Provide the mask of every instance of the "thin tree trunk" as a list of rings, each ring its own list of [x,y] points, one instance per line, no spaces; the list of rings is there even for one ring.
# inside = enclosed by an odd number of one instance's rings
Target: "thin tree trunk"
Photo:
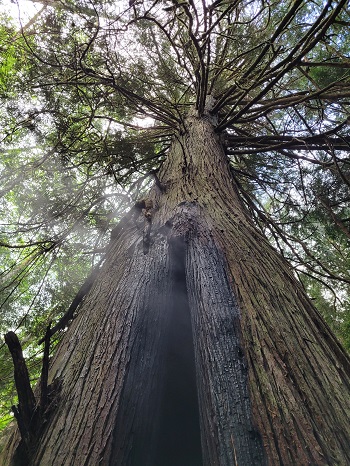
[[[33,465],[69,466],[185,464],[198,464],[228,466],[273,465],[350,464],[349,401],[350,397],[349,360],[306,296],[285,262],[254,227],[240,200],[218,137],[209,118],[188,117],[184,134],[178,136],[159,176],[164,189],[154,188],[141,211],[136,210],[111,243],[104,267],[75,319],[68,330],[54,359],[50,372],[51,381],[60,377],[62,385],[56,408],[44,428]],[[183,448],[177,463],[166,457],[166,451],[176,450],[176,438],[172,444],[162,433],[166,428],[172,436],[181,436],[181,429],[175,428],[181,419],[194,444]],[[182,402],[187,408],[179,417],[170,404],[181,407]],[[182,377],[188,382],[173,393],[172,388]],[[202,453],[198,449],[200,431]]]

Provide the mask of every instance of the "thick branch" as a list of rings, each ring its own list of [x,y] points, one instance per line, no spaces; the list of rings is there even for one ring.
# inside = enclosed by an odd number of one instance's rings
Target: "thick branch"
[[[290,136],[272,136],[246,137],[229,135],[226,139],[227,149],[228,153],[237,153],[237,148],[239,153],[253,153],[265,151],[269,151],[282,149],[301,150],[305,150],[309,151],[316,150],[329,150],[330,148],[343,151],[350,152],[350,136],[345,136],[341,138],[337,137],[332,137],[321,135],[317,135],[303,138]]]
[[[42,368],[40,383],[40,403],[41,413],[44,412],[47,405],[48,389],[48,377],[49,361],[50,343],[51,331],[50,324],[47,328],[46,333],[44,339],[44,350]]]
[[[31,430],[30,427],[35,409],[36,403],[35,397],[30,382],[28,370],[24,359],[21,345],[17,336],[14,332],[10,331],[4,337],[12,357],[14,366],[14,377],[19,403],[19,407],[14,409],[14,413],[17,419],[22,438],[27,444],[30,439],[30,434]]]
[[[313,62],[307,61],[303,60],[305,61],[301,61],[299,65],[301,66],[308,67],[327,67],[346,68],[350,68],[350,62]]]

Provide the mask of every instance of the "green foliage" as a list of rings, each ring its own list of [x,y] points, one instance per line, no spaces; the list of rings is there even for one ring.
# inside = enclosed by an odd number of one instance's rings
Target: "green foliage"
[[[350,308],[349,291],[348,287],[340,285],[327,289],[321,283],[311,279],[307,276],[303,275],[302,281],[309,295],[320,312],[346,349],[350,352],[350,327],[349,323],[350,317]]]
[[[5,15],[0,15],[0,98],[5,99],[17,98],[17,94],[20,90],[23,82],[22,79],[29,69],[29,64],[27,50],[27,44],[31,43],[31,39],[25,40],[17,30],[12,19]]]
[[[320,88],[326,88],[334,82],[340,81],[344,79],[349,77],[349,73],[340,68],[323,66],[313,68],[309,72],[310,76]]]

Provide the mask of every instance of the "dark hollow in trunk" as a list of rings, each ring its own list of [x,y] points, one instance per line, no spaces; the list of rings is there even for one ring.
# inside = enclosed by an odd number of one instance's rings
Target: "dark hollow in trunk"
[[[183,243],[178,240],[173,242],[170,250],[171,276],[173,285],[170,297],[169,308],[164,311],[169,313],[164,348],[165,357],[164,364],[164,385],[161,405],[158,444],[154,466],[199,466],[203,464],[202,459],[200,433],[199,413],[194,350],[191,317],[186,286],[185,267],[185,253]]]
[[[120,403],[122,407],[115,426],[113,451],[110,465],[148,466],[202,466],[199,413],[193,339],[190,311],[186,289],[185,266],[185,253],[183,240],[172,240],[168,250],[168,260],[163,285],[149,282],[148,298],[144,302],[137,345],[132,350],[128,373]]]

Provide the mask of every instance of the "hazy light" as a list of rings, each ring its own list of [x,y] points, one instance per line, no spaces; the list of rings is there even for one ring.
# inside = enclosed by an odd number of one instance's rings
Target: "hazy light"
[[[20,0],[16,2],[9,0],[2,0],[0,4],[0,13],[5,14],[9,16],[22,27],[31,19],[35,16],[35,14],[43,8],[44,4],[33,2],[26,0]]]
[[[139,117],[138,118],[134,118],[131,123],[137,126],[146,128],[154,126],[155,120],[151,117],[142,117],[144,118]]]

